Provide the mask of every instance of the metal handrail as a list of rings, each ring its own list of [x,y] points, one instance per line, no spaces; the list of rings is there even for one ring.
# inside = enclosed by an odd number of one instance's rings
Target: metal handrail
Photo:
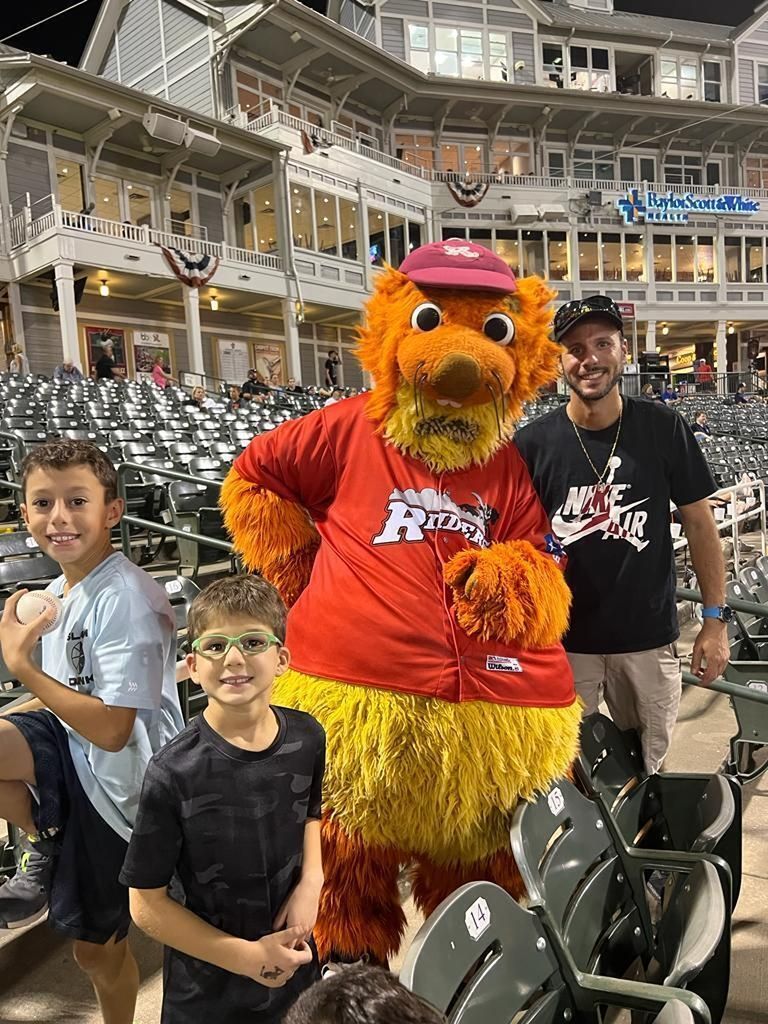
[[[761,704],[768,705],[768,693],[752,689],[747,686],[731,682],[720,677],[716,678],[712,683],[705,684],[698,677],[687,671],[682,671],[682,680],[685,685],[692,685],[707,690],[711,690],[728,696],[746,700]]]
[[[0,430],[0,438],[5,438],[13,441],[17,458],[17,465],[20,466],[24,456],[24,448],[23,444],[16,434],[4,430]]]
[[[120,522],[121,542],[123,553],[128,557],[131,549],[129,528],[131,525],[140,527],[161,535],[167,535],[194,541],[201,545],[225,551],[231,555],[235,550],[231,543],[192,532],[184,531],[163,523],[158,523],[138,517],[124,514]],[[152,466],[151,470],[152,476],[162,476],[172,480],[190,482],[208,487],[216,485],[216,481],[183,473],[177,470],[164,469]],[[127,503],[127,486],[125,478],[128,471],[147,472],[147,467],[134,462],[123,462],[116,466],[118,496]]]
[[[736,611],[740,611],[763,618],[768,618],[768,606],[755,602],[732,598],[728,600],[728,605]],[[690,601],[699,604],[703,604],[703,599],[701,594],[697,591],[686,588],[677,588],[676,593],[676,597],[680,600]],[[768,669],[768,662],[765,667]]]

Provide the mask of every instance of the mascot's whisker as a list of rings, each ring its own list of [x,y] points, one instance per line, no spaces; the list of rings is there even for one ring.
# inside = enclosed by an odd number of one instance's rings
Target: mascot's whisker
[[[501,410],[501,421],[503,425],[505,423],[506,415],[505,388],[499,375],[495,370],[491,370],[492,374],[499,386],[499,390]],[[502,437],[500,431],[500,439],[504,439]]]
[[[424,394],[423,388],[425,383],[428,381],[428,374],[424,373],[419,380],[419,390],[420,408],[417,408],[417,417],[421,420],[426,419],[426,414]]]
[[[418,375],[421,368],[426,364],[423,359],[417,366],[414,373],[413,384],[414,408],[416,419],[420,419],[424,411],[420,411],[419,402],[419,389],[427,375],[423,375],[420,379]]]

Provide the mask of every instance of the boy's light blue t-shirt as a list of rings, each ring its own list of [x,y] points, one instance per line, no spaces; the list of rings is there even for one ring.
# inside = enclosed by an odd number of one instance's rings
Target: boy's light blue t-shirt
[[[129,841],[136,814],[145,770],[151,756],[180,731],[184,724],[176,690],[176,619],[164,590],[147,574],[119,552],[106,558],[64,597],[65,576],[58,577],[47,589],[63,599],[63,618],[56,628],[42,638],[42,669],[48,675],[78,692],[98,697],[106,705],[138,709],[133,730],[123,750],[112,753],[95,746],[62,721],[68,733],[70,753],[81,785],[97,812],[124,840]]]

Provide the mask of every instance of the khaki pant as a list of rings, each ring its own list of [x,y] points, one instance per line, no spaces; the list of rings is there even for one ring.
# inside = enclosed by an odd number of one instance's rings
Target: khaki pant
[[[607,655],[568,653],[575,680],[576,692],[585,704],[584,715],[596,712],[602,699],[606,702],[612,719],[620,729],[635,729],[640,733],[646,770],[650,773],[658,771],[668,751],[681,697],[681,664],[675,643],[643,652]]]

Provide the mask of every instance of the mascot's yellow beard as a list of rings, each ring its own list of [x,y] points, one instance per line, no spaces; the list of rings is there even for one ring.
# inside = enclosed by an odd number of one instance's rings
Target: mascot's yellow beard
[[[484,404],[455,409],[441,406],[404,382],[397,390],[396,405],[387,418],[384,431],[385,437],[401,450],[422,461],[433,471],[452,471],[464,468],[473,463],[483,465],[511,438],[513,428],[511,417],[506,412],[507,402],[497,396],[495,410],[493,400]]]

